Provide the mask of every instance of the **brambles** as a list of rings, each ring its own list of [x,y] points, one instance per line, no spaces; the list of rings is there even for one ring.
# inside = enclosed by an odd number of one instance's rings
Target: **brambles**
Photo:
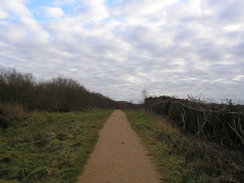
[[[236,109],[241,107],[239,106],[236,107],[232,105],[216,104],[197,103],[194,99],[194,102],[188,100],[178,99],[162,96],[164,97],[152,98],[147,98],[145,101],[145,108],[158,114],[167,114],[170,118],[175,120],[175,124],[182,129],[195,135],[198,137],[206,138],[217,143],[221,145],[226,146],[237,149],[242,149],[244,146],[244,114],[241,112],[232,112]]]

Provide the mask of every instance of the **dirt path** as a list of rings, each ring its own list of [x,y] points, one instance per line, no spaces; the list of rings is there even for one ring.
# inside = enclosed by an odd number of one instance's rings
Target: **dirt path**
[[[160,177],[159,172],[155,171],[155,167],[152,163],[147,155],[147,152],[140,141],[139,137],[137,135],[130,126],[125,114],[120,111],[115,111],[110,117],[100,132],[100,136],[98,141],[93,152],[90,157],[83,173],[78,179],[78,183],[160,183]]]

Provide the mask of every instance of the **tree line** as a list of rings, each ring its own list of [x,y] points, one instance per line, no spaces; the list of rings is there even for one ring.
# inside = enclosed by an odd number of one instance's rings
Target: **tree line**
[[[18,72],[14,69],[10,69],[0,68],[0,104],[4,104],[9,103],[21,105],[27,110],[31,111],[34,110],[40,111],[59,112],[66,112],[78,110],[83,110],[89,108],[113,108],[116,104],[116,102],[109,98],[99,93],[92,92],[88,91],[85,87],[78,83],[77,81],[70,78],[59,77],[51,79],[47,81],[36,81],[36,80],[31,73],[24,73]]]

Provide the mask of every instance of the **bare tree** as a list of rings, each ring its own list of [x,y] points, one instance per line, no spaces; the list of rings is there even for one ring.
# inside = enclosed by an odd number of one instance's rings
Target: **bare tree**
[[[74,110],[80,110],[93,107],[96,108],[114,108],[116,102],[107,97],[102,95],[98,93],[90,92],[84,87],[76,81],[72,79],[68,78],[58,77],[47,81],[37,82],[34,77],[30,74],[20,73],[13,69],[11,70],[7,70],[3,68],[0,68],[0,103],[15,103],[21,105],[28,110],[34,110],[55,111],[66,112]]]
[[[143,98],[142,99],[144,104],[146,98],[148,97],[148,91],[145,89],[142,90],[142,96]]]

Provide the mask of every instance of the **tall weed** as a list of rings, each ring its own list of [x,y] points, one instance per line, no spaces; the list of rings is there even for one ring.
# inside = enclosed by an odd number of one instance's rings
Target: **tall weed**
[[[9,103],[4,103],[0,104],[0,107],[2,111],[3,115],[4,116],[9,119],[12,120],[19,120],[24,118],[26,114],[26,113],[22,105],[16,102],[7,102]]]

